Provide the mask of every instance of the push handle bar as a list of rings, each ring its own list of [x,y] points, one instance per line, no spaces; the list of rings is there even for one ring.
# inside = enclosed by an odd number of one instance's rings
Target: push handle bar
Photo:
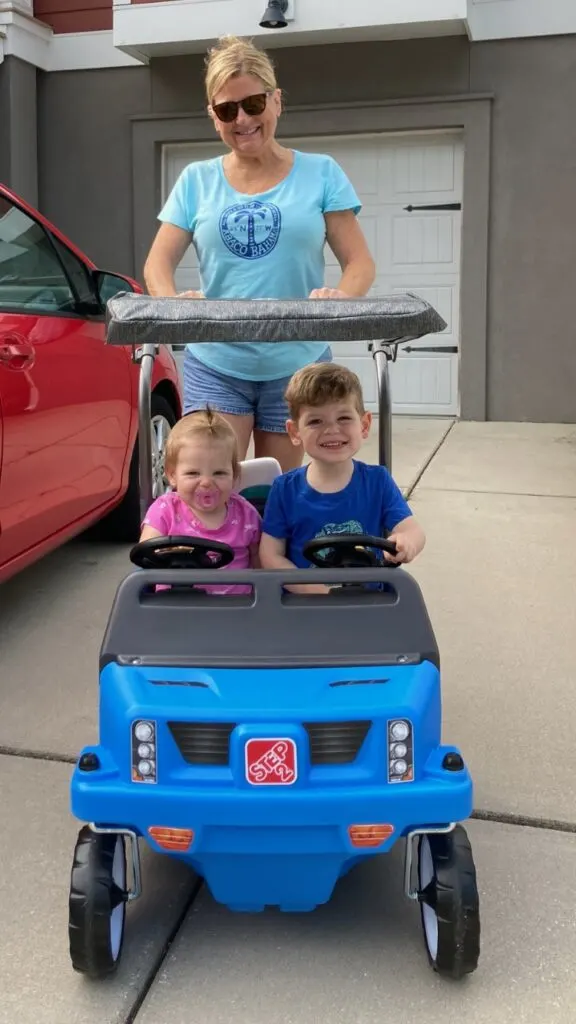
[[[382,341],[398,343],[402,340],[411,340],[444,330],[446,323],[428,302],[410,293],[394,295],[384,298],[340,299],[272,299],[254,300],[232,299],[215,300],[172,297],[155,298],[145,295],[119,292],[107,305],[107,340],[109,344],[131,345],[158,344],[182,345],[191,342],[258,342],[267,343],[307,341]]]

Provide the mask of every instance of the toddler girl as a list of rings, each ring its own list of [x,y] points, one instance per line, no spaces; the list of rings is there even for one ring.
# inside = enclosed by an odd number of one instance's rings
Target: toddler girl
[[[239,475],[239,466],[236,434],[223,417],[208,408],[185,415],[172,429],[167,442],[165,461],[166,476],[173,490],[156,499],[150,507],[143,521],[140,540],[176,535],[183,535],[226,543],[235,550],[235,558],[227,568],[233,569],[254,568],[258,566],[258,548],[261,532],[261,519],[255,508],[245,499],[232,491]],[[214,593],[225,594],[251,593],[248,585],[211,585],[202,588]]]

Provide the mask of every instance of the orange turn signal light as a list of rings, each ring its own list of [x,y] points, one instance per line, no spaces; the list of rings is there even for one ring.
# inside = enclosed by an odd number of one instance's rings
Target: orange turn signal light
[[[187,851],[193,842],[194,836],[193,830],[180,828],[171,828],[159,826],[151,826],[148,830],[149,834],[162,849],[183,852]]]
[[[349,837],[353,846],[362,848],[379,846],[386,842],[394,832],[394,826],[390,824],[363,824],[349,826],[348,831]]]

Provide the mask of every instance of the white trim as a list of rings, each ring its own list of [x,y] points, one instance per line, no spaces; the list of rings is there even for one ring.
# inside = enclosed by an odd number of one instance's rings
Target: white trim
[[[50,43],[53,33],[51,28],[38,20],[13,10],[0,10],[0,29],[4,34],[3,51],[4,57],[14,56],[44,70],[48,70]]]
[[[121,67],[139,67],[148,62],[146,55],[130,55],[114,47],[112,30],[55,34],[50,26],[41,21],[22,14],[15,10],[9,11],[0,10],[0,64],[6,56],[14,56],[45,71],[82,70]]]
[[[271,30],[258,26],[266,0],[162,0],[158,2],[132,3],[127,0],[114,0],[114,44],[127,52],[133,52],[133,47],[152,56],[204,51],[225,29],[227,33],[256,38],[268,48],[361,40],[466,33],[467,0],[294,0],[294,18],[285,29]]]
[[[576,33],[576,0],[468,0],[468,27],[470,38],[474,41],[511,38],[536,37]]]
[[[55,34],[50,49],[49,71],[55,71],[117,67],[140,66],[149,62],[145,54],[139,59],[120,50],[114,46],[112,30]]]

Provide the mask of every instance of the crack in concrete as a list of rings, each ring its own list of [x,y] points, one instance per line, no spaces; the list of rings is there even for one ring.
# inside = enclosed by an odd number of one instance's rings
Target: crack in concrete
[[[54,753],[47,751],[37,750],[0,745],[0,756],[9,756],[63,763],[72,764],[76,763],[78,757],[70,755]]]
[[[570,822],[558,819],[540,818],[520,814],[478,809],[472,812],[471,819],[500,824],[510,824],[519,827],[526,827],[557,832],[576,833],[576,822]]]
[[[514,491],[466,488],[448,487],[437,487],[423,486],[420,493],[439,493],[447,495],[454,494],[465,494],[509,497],[534,498],[550,500],[561,500],[576,501],[576,494],[546,494],[534,492],[522,491],[518,492]],[[414,484],[412,491],[416,485]]]
[[[409,499],[420,482],[426,471],[437,454],[440,450],[455,425],[456,421],[454,419],[448,426],[446,430],[420,468],[411,484],[410,483],[404,495],[406,500],[410,500]]]
[[[148,995],[160,973],[167,956],[181,929],[191,908],[201,889],[203,882],[198,876],[193,888],[180,913],[177,917],[164,944],[155,958],[133,1003],[123,1024],[134,1024],[139,1013]]]

